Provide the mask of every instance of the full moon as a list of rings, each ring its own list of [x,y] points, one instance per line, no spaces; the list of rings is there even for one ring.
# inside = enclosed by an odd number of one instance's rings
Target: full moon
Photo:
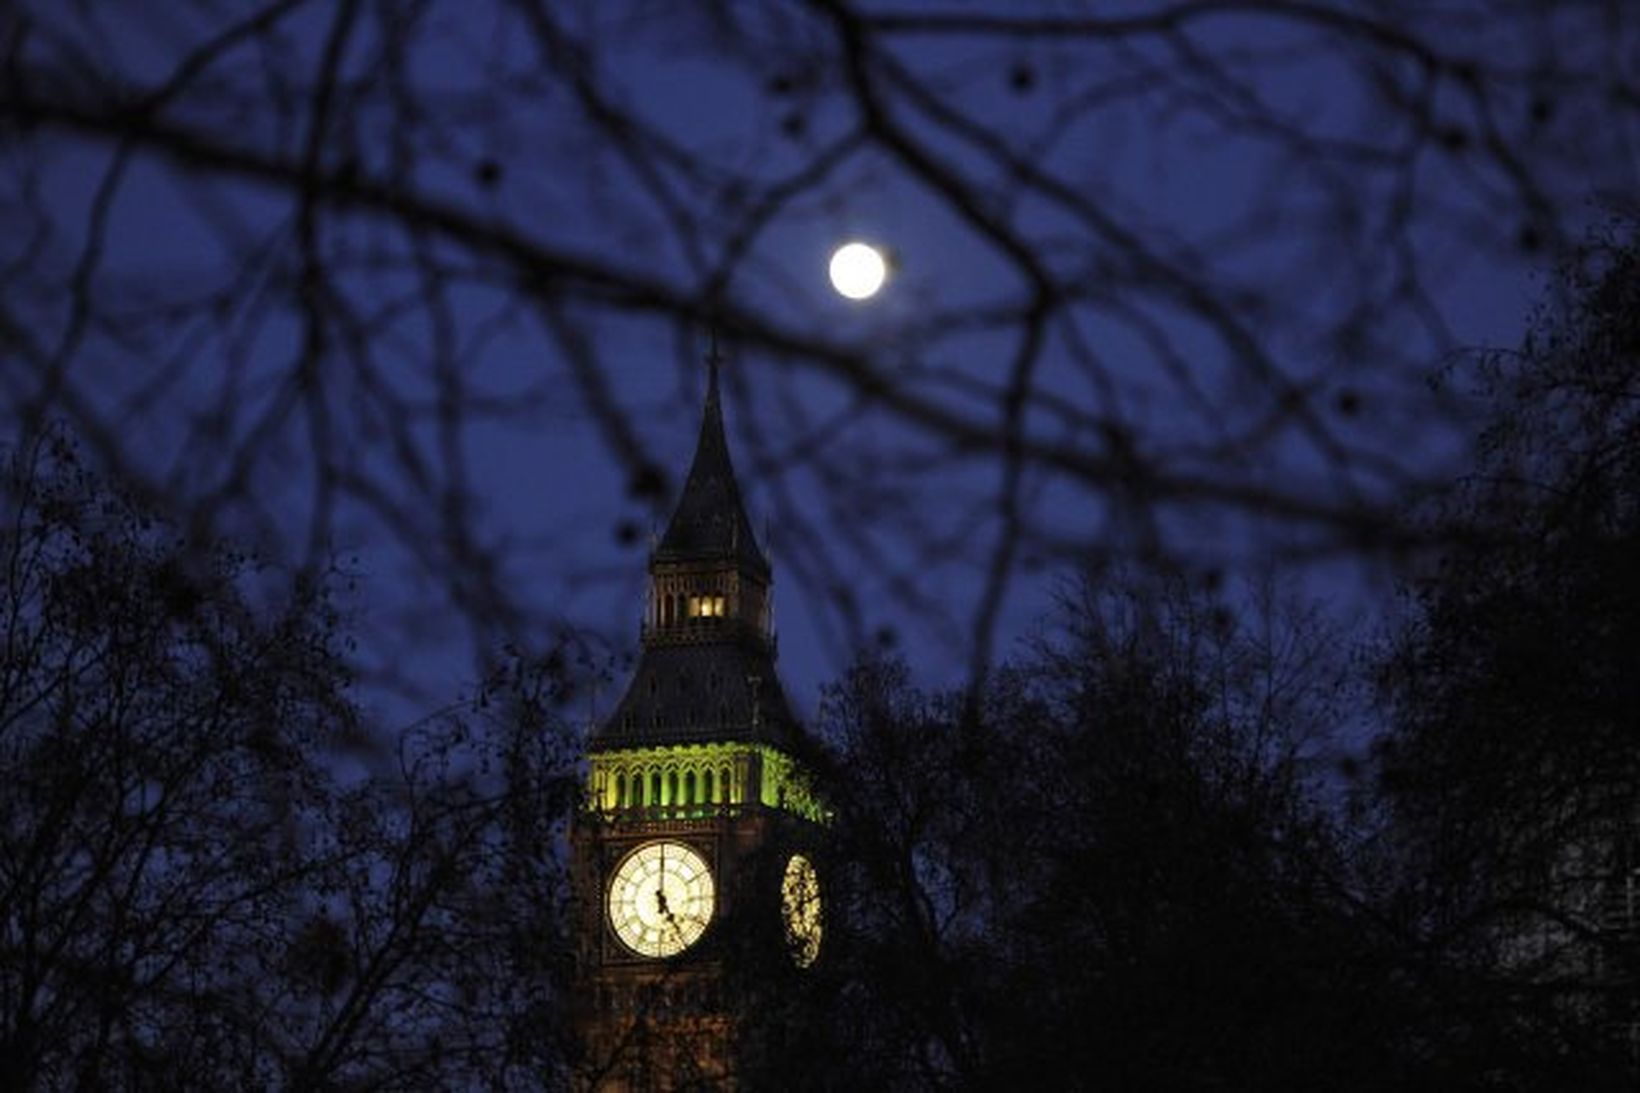
[[[840,246],[832,255],[829,267],[829,275],[833,286],[840,295],[853,300],[864,300],[878,293],[886,278],[887,266],[881,253],[870,245],[856,240]]]

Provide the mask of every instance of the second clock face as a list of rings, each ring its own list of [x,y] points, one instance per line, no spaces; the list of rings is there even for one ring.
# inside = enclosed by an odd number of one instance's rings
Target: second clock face
[[[803,969],[814,963],[819,953],[823,931],[822,909],[818,874],[810,860],[802,854],[794,854],[787,863],[782,882],[782,912],[788,945],[794,962]]]
[[[614,933],[625,946],[639,955],[658,958],[676,955],[698,942],[710,921],[715,907],[715,886],[708,864],[698,852],[683,843],[664,841],[643,845],[623,858],[613,876],[608,890],[607,911]]]

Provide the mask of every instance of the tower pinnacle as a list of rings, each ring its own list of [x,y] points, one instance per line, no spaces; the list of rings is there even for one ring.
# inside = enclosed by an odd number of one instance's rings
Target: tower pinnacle
[[[777,745],[786,741],[794,723],[775,671],[776,645],[772,628],[772,570],[744,506],[729,452],[720,389],[722,356],[714,335],[707,354],[707,385],[696,449],[673,514],[652,549],[642,629],[642,651],[632,681],[618,707],[593,736],[596,747],[672,746],[708,740],[754,742]],[[746,682],[753,677],[768,684],[756,695]]]
[[[715,560],[743,565],[766,576],[770,568],[747,516],[730,456],[723,419],[719,379],[722,358],[714,334],[707,358],[708,370],[707,389],[695,454],[676,508],[655,551],[656,560]]]

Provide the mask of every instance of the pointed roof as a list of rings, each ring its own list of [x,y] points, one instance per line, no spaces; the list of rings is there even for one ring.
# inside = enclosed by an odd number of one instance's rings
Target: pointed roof
[[[590,750],[666,746],[702,742],[755,742],[790,749],[798,729],[776,669],[776,644],[761,622],[732,617],[648,624],[635,673],[615,711],[593,733]],[[709,356],[708,385],[698,443],[676,509],[650,560],[652,575],[658,563],[705,563],[684,568],[716,573],[732,565],[739,570],[743,595],[755,587],[764,596],[773,572],[751,529],[730,458],[719,392],[719,358],[715,343]]]
[[[790,751],[799,730],[769,649],[752,643],[734,641],[711,644],[648,647],[644,650],[625,693],[609,717],[593,732],[591,751],[729,741],[769,744]]]
[[[733,558],[761,573],[769,572],[769,563],[758,545],[739,490],[730,455],[723,422],[719,386],[719,356],[715,344],[708,358],[709,372],[708,387],[696,452],[676,508],[654,554],[656,560],[673,561]]]

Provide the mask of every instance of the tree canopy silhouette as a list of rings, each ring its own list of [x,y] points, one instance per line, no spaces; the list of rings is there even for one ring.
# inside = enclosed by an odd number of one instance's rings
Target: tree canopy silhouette
[[[1343,668],[1315,618],[1271,612],[1267,631],[1233,616],[1185,580],[1119,580],[1105,573],[1067,603],[1044,645],[994,674],[984,695],[924,693],[895,662],[864,663],[833,690],[821,723],[827,746],[815,761],[835,809],[825,876],[828,949],[811,970],[760,967],[743,987],[744,1019],[756,1031],[751,1079],[810,1087],[983,1088],[1044,1083],[1081,1088],[1384,1088],[1417,1073],[1405,1047],[1416,1017],[1397,974],[1394,941],[1359,894],[1349,838],[1321,803],[1311,762],[1328,741]]]
[[[1392,722],[1379,747],[1384,790],[1410,854],[1408,884],[1427,944],[1480,972],[1469,1001],[1501,1038],[1529,1035],[1564,1055],[1606,1062],[1622,1075],[1639,1014],[1635,837],[1640,798],[1635,756],[1640,692],[1632,657],[1640,637],[1640,400],[1635,367],[1640,358],[1640,256],[1630,223],[1618,221],[1568,263],[1520,352],[1494,354],[1486,361],[1487,399],[1494,409],[1480,464],[1430,516],[1453,530],[1451,548],[1413,586],[1409,610],[1381,666]]]
[[[555,909],[563,897],[550,841],[576,792],[561,733],[547,732],[529,702],[514,701],[504,722],[455,708],[401,735],[394,763],[381,763],[380,736],[354,705],[339,644],[345,635],[324,586],[285,580],[232,549],[190,546],[170,526],[81,468],[59,436],[12,454],[0,495],[0,876],[0,1083],[7,1088],[315,1088],[364,1083],[397,1088],[461,1082],[536,1087],[551,1080],[566,1050],[552,1022],[562,976]],[[502,691],[528,698],[528,685]]]

